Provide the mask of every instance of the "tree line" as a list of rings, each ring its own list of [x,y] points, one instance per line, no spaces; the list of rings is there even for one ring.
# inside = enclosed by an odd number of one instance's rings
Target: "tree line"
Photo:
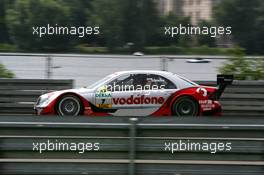
[[[190,17],[177,16],[172,13],[165,16],[159,14],[157,7],[156,1],[150,0],[0,0],[0,43],[14,44],[18,48],[25,51],[48,52],[58,52],[71,50],[75,45],[84,44],[88,46],[106,47],[110,50],[114,50],[121,47],[131,47],[135,50],[142,50],[147,46],[175,46],[188,47],[204,45],[211,47],[216,47],[216,39],[205,35],[195,37],[189,36],[178,36],[173,38],[164,35],[163,26],[177,26],[180,24],[190,24]],[[264,4],[263,0],[244,1],[245,0],[223,0],[218,4],[214,6],[213,13],[213,21],[202,21],[197,25],[215,26],[219,25],[232,27],[232,40],[234,44],[245,48],[247,53],[252,54],[264,54]],[[67,35],[61,36],[51,36],[37,37],[32,34],[32,26],[44,26],[45,24],[67,26],[100,26],[100,35],[85,37],[81,38]]]

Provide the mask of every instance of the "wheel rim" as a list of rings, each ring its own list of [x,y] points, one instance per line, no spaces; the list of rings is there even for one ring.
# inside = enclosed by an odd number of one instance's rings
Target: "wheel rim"
[[[63,116],[68,115],[70,115],[75,116],[79,114],[81,108],[80,105],[79,101],[76,98],[72,97],[67,97],[63,98],[60,102],[58,106],[59,106],[58,108],[59,110],[59,114]]]
[[[185,98],[186,99],[179,100],[179,101],[175,103],[174,108],[174,112],[175,112],[177,116],[193,116],[197,115],[197,109],[196,105],[197,106],[193,100]]]

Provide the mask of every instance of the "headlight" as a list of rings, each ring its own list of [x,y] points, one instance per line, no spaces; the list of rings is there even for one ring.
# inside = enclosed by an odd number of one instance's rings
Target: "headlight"
[[[42,106],[44,106],[48,104],[49,102],[50,96],[47,94],[45,94],[41,96],[40,97],[38,101],[37,105]]]
[[[39,104],[44,104],[48,101],[49,97],[41,97]]]

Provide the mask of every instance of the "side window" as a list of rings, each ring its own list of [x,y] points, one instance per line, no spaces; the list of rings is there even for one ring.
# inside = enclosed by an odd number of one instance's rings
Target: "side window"
[[[133,89],[133,83],[134,85],[135,78],[133,74],[127,74],[129,75],[125,75],[121,76],[107,84],[107,90],[110,91],[126,91],[131,90],[132,87]]]
[[[134,77],[134,84],[133,84],[136,90],[137,89],[141,87],[143,88],[146,84],[146,81],[147,75],[145,74],[135,74]]]
[[[127,91],[142,90],[142,89],[146,90],[150,90],[169,89],[175,89],[177,88],[174,83],[164,77],[158,75],[152,74],[126,74],[128,75],[123,75],[115,79],[109,83],[107,85],[107,90],[110,91],[114,92],[115,91]]]
[[[177,89],[176,85],[172,82],[166,78],[158,75],[150,74],[149,76],[148,74],[146,81],[147,79],[146,85],[150,86],[151,89]]]

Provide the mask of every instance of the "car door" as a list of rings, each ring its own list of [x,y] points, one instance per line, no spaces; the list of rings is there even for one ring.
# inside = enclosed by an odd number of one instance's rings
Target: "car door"
[[[170,96],[178,90],[177,86],[171,81],[168,79],[162,76],[154,74],[148,74],[147,73],[144,87],[146,87],[142,90],[141,97],[142,95],[145,100],[144,99],[144,103],[142,103],[142,109],[141,109],[146,115],[150,115],[157,111],[166,101]]]
[[[143,74],[131,74],[127,73],[129,74],[124,74],[120,76],[98,89],[96,93],[96,101],[95,99],[96,106],[116,116],[136,116],[138,115],[137,110],[142,107],[140,99],[141,93],[141,91],[136,89],[135,85],[139,82]]]

